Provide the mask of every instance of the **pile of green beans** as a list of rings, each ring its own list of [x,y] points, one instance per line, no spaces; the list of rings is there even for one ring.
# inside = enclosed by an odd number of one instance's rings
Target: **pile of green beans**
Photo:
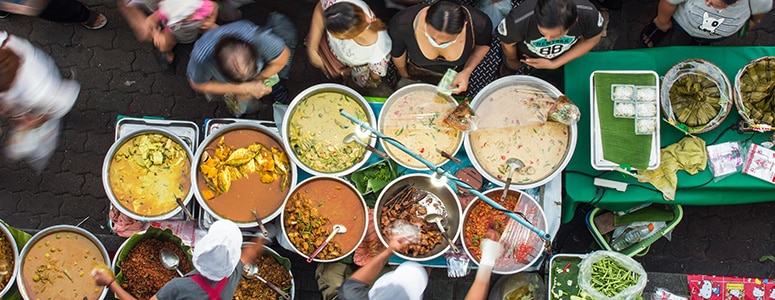
[[[596,262],[591,265],[592,270],[590,283],[591,287],[609,297],[612,297],[620,293],[629,287],[636,285],[640,275],[622,266],[616,261],[611,258],[606,257]]]

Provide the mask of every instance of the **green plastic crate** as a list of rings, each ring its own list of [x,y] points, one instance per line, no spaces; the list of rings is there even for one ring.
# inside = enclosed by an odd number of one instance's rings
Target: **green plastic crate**
[[[667,226],[661,229],[655,234],[618,252],[631,257],[634,256],[642,256],[646,254],[653,243],[675,228],[675,227],[681,220],[683,216],[683,210],[681,205],[673,205],[673,220],[667,223]],[[606,212],[605,210],[599,208],[595,208],[587,213],[586,224],[593,237],[603,250],[614,251],[604,236],[599,231],[595,225],[594,220],[595,217],[600,214]]]

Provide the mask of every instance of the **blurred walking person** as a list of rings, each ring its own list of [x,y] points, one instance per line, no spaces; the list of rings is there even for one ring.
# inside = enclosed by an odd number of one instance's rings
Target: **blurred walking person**
[[[0,116],[8,122],[12,128],[7,144],[6,155],[13,160],[25,159],[38,173],[44,169],[56,148],[61,125],[60,119],[70,111],[80,93],[80,86],[76,81],[63,79],[52,58],[25,39],[0,31]]]
[[[19,1],[0,1],[0,18],[6,18],[11,13],[30,16],[34,16],[48,21],[60,23],[81,23],[85,28],[95,30],[104,27],[107,23],[107,17],[103,14],[88,8],[82,3],[76,0],[44,0],[42,1],[23,0]]]

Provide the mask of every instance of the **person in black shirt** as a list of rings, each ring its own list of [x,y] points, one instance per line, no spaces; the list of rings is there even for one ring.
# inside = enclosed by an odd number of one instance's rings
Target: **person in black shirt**
[[[389,32],[393,41],[391,53],[392,59],[397,68],[399,75],[403,78],[422,81],[437,84],[447,69],[452,69],[458,72],[450,87],[456,93],[462,93],[468,89],[468,82],[472,72],[481,61],[489,50],[492,37],[492,24],[486,14],[474,8],[460,5],[449,1],[442,0],[432,4],[420,4],[404,9],[393,17],[389,26]]]
[[[587,0],[527,0],[520,5],[514,8],[504,20],[497,26],[497,34],[500,38],[504,55],[504,61],[502,67],[502,75],[504,67],[511,70],[525,70],[527,66],[537,69],[558,69],[574,59],[586,54],[600,41],[603,28],[603,18],[596,8]]]

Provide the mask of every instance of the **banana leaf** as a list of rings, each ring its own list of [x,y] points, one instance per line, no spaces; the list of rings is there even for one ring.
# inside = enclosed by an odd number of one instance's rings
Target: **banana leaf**
[[[18,249],[20,253],[26,244],[32,237],[30,234],[7,225],[5,222],[0,220],[0,223],[8,229],[12,236]],[[14,281],[10,290],[4,295],[2,299],[14,300],[22,298]]]
[[[120,252],[116,253],[116,258],[115,269],[116,279],[119,284],[123,283],[125,279],[121,266],[121,262],[125,259],[133,248],[139,243],[147,239],[157,239],[161,241],[168,241],[179,246],[187,256],[189,263],[192,263],[192,253],[191,248],[187,245],[169,229],[165,229],[163,230],[152,226],[142,233],[135,233],[127,239],[122,247]],[[191,265],[191,269],[193,269],[193,265]]]

